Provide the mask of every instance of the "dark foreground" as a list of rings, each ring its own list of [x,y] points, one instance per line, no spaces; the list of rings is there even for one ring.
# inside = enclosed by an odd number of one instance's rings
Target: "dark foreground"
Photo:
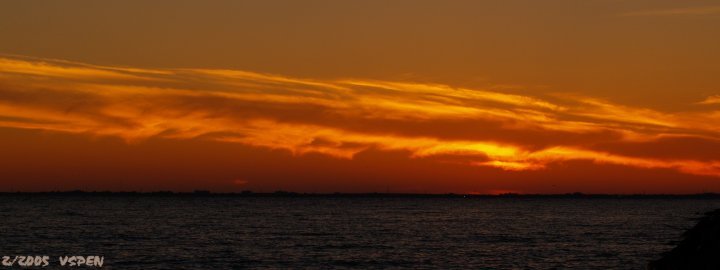
[[[49,255],[51,269],[58,266],[58,256],[104,256],[103,269],[180,269],[285,268],[487,268],[500,269],[523,268],[639,269],[673,247],[667,244],[678,239],[684,230],[693,226],[698,214],[720,207],[720,200],[691,198],[537,198],[531,197],[501,198],[424,197],[262,196],[106,196],[35,194],[1,194],[0,202],[0,256],[31,255]],[[4,269],[21,269],[16,266]]]
[[[720,269],[720,209],[707,213],[701,218],[699,218],[696,225],[684,233],[682,241],[679,241],[678,245],[670,251],[663,254],[662,258],[649,263],[648,268],[653,270],[688,269]]]

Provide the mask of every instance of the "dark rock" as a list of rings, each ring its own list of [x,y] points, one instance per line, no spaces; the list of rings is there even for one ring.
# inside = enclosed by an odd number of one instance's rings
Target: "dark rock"
[[[700,218],[697,224],[692,228],[683,234],[683,239],[670,251],[663,254],[662,258],[649,263],[647,269],[655,270],[676,269],[720,269],[720,209],[706,213],[704,217]]]

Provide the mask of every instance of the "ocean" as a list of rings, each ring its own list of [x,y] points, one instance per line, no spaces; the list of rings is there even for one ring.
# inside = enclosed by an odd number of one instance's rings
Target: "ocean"
[[[257,268],[444,268],[499,269],[644,269],[646,263],[672,248],[671,241],[679,240],[683,231],[692,226],[701,214],[720,207],[720,200],[700,199],[559,198],[452,198],[372,197],[233,197],[211,196],[136,196],[0,195],[0,256],[49,256],[49,266],[35,268],[52,269],[59,266],[61,256],[97,256],[103,258],[102,269],[234,269]],[[20,266],[0,266],[0,269],[20,269]]]

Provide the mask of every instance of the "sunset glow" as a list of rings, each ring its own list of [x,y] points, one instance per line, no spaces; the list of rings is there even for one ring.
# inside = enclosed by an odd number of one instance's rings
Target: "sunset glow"
[[[437,162],[450,161],[471,166],[486,166],[508,171],[543,170],[550,164],[578,160],[648,169],[670,169],[686,174],[720,177],[720,161],[692,155],[658,156],[616,150],[603,145],[626,145],[626,149],[652,144],[672,154],[673,143],[697,141],[716,146],[720,137],[718,111],[709,110],[668,113],[644,108],[621,105],[589,97],[562,95],[553,96],[551,101],[536,97],[500,93],[483,89],[466,89],[444,85],[358,80],[314,80],[231,70],[181,69],[148,70],[137,68],[116,68],[46,60],[3,58],[0,62],[2,93],[0,111],[2,127],[77,134],[81,136],[107,136],[120,138],[130,144],[139,144],[151,137],[178,140],[211,140],[262,148],[286,150],[296,156],[317,153],[335,158],[352,160],[356,154],[370,149],[406,152],[409,159],[435,157]],[[709,103],[710,98],[696,106]]]
[[[433,2],[412,4],[411,12],[371,3],[356,6],[348,18],[336,19],[347,6],[326,3],[298,14],[291,13],[271,23],[249,13],[273,11],[274,5],[225,3],[208,6],[208,14],[192,5],[172,7],[159,18],[137,13],[138,23],[123,20],[129,11],[115,11],[102,6],[86,6],[95,12],[64,20],[61,26],[42,21],[21,26],[22,16],[7,16],[0,21],[15,38],[0,47],[0,137],[3,149],[0,177],[7,183],[6,190],[63,190],[67,189],[114,190],[269,190],[374,192],[378,191],[492,193],[498,190],[547,193],[582,191],[631,193],[636,192],[680,193],[720,191],[720,101],[716,47],[720,39],[691,30],[718,26],[718,7],[701,1],[690,5],[624,3],[612,6],[598,0],[567,10],[557,3],[544,6],[468,2],[439,7]],[[490,14],[513,14],[524,21],[506,21],[503,16],[476,16],[461,10],[472,9]],[[73,30],[80,27],[100,33],[84,44]],[[37,41],[26,33],[47,28],[48,40]],[[196,14],[198,19],[177,20],[167,14]],[[37,18],[60,16],[47,7]],[[114,45],[120,39],[139,45],[119,48]],[[189,32],[174,32],[173,21]],[[247,16],[220,13],[229,8]],[[81,20],[98,21],[97,26]]]

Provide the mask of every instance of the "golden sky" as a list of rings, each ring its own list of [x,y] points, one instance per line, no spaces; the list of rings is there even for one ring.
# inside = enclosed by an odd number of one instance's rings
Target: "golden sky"
[[[274,1],[21,1],[0,3],[0,180],[4,190],[194,190],[234,191],[249,189],[257,191],[346,192],[500,193],[505,192],[538,193],[584,192],[611,193],[677,193],[720,192],[720,49],[720,3],[709,1],[637,1],[623,0],[549,1]]]

